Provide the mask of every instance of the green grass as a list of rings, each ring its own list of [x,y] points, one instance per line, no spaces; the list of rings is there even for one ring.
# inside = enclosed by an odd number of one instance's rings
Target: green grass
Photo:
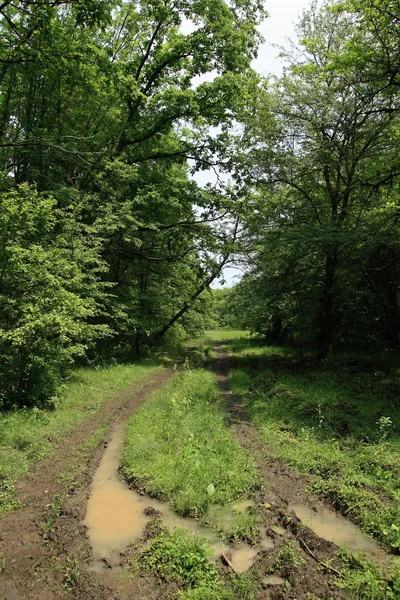
[[[261,532],[260,528],[261,524],[261,518],[255,509],[251,507],[241,511],[235,510],[235,506],[223,506],[213,505],[209,507],[207,514],[203,520],[208,527],[215,529],[220,532],[221,536],[231,544],[236,545],[243,541],[251,545],[257,544],[260,540]]]
[[[194,347],[192,342],[188,344],[190,351],[186,361],[189,364],[194,368],[210,365],[218,358],[218,353],[215,349],[215,345],[225,345],[228,340],[230,344],[236,343],[234,344],[248,343],[249,335],[246,331],[222,329],[220,330],[210,331],[206,331],[203,336],[196,338]]]
[[[393,356],[388,366],[381,358],[376,366],[368,357],[327,361],[322,365],[314,362],[311,356],[290,348],[262,346],[258,341],[243,338],[225,344],[233,357],[235,367],[231,374],[231,382],[234,392],[243,396],[247,413],[258,429],[262,439],[269,447],[274,455],[281,458],[296,470],[313,475],[310,491],[316,492],[332,501],[343,513],[395,554],[400,552],[400,369],[393,366]]]
[[[257,483],[257,473],[254,465],[237,443],[224,419],[225,411],[218,389],[215,375],[202,369],[183,371],[161,390],[157,391],[152,397],[129,421],[122,463],[123,472],[128,481],[139,483],[152,496],[168,498],[176,511],[183,515],[205,515],[210,505],[225,505],[250,493]]]
[[[117,392],[132,384],[144,382],[163,368],[158,361],[144,361],[140,364],[115,366],[101,369],[81,369],[76,371],[74,375],[61,391],[58,398],[54,399],[54,410],[24,409],[0,414],[0,514],[19,508],[18,496],[14,486],[17,480],[28,473],[31,463],[48,457],[51,453],[52,444],[66,436],[78,425],[87,418],[96,414],[104,404],[115,396]]]
[[[381,570],[369,561],[364,559],[358,555],[353,555],[346,550],[341,550],[340,555],[342,566],[343,579],[337,582],[338,587],[346,590],[350,597],[356,600],[395,600],[400,598],[400,568],[393,567],[390,580],[382,575]]]
[[[255,592],[258,584],[251,574],[235,575],[222,580],[219,575],[216,563],[210,559],[210,553],[206,541],[181,529],[177,528],[171,532],[162,532],[151,541],[139,558],[139,565],[143,570],[151,572],[163,581],[175,582],[179,588],[178,592],[172,597],[177,600],[255,600]]]
[[[203,337],[199,338],[196,342],[198,341],[202,342],[203,341],[213,344],[216,342],[221,342],[242,340],[245,339],[249,339],[249,332],[242,330],[219,329],[221,330],[206,331]]]
[[[168,581],[174,581],[179,585],[184,587],[205,588],[215,590],[221,587],[216,563],[210,560],[210,552],[205,541],[198,537],[190,534],[181,529],[177,528],[172,532],[161,532],[142,553],[140,561],[145,570],[149,570],[162,579]]]

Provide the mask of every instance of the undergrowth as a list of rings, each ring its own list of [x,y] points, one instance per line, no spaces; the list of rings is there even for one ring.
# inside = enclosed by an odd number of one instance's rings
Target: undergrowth
[[[161,363],[154,361],[145,361],[135,365],[124,365],[98,369],[82,369],[78,370],[53,401],[52,407],[47,410],[34,408],[29,408],[0,413],[0,514],[19,508],[19,500],[14,485],[17,480],[28,473],[31,463],[48,457],[51,453],[52,444],[65,437],[78,425],[87,418],[96,414],[106,402],[110,400],[116,393],[134,383],[147,382],[149,377],[162,369]]]
[[[141,567],[145,570],[149,571],[164,581],[173,582],[179,587],[178,591],[174,596],[174,600],[254,600],[258,585],[253,576],[247,573],[240,575],[235,575],[222,580],[219,575],[217,565],[210,557],[210,553],[206,541],[181,529],[177,528],[171,532],[161,532],[149,545],[142,554],[139,560]]]
[[[349,593],[350,597],[356,600],[397,600],[400,596],[400,568],[393,567],[390,577],[383,576],[381,570],[369,561],[365,560],[359,554],[353,555],[345,549],[340,551],[340,556],[342,563],[342,570],[343,578],[337,581],[337,586],[345,590]]]
[[[220,583],[216,563],[210,560],[210,554],[206,542],[196,536],[189,534],[182,529],[177,528],[172,532],[162,532],[150,543],[141,556],[141,565],[165,581],[174,581],[179,585],[185,587],[203,587],[211,589],[219,589]]]

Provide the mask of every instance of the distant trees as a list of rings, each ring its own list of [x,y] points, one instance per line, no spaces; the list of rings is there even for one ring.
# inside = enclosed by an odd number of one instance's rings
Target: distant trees
[[[209,329],[236,329],[240,328],[240,321],[232,304],[232,296],[233,288],[222,288],[220,289],[211,289],[210,291],[206,315],[208,316],[207,327]]]
[[[283,77],[274,84],[270,84],[259,97],[259,105],[254,117],[249,117],[241,143],[244,148],[242,159],[248,166],[247,182],[250,187],[245,237],[250,271],[239,286],[236,295],[246,315],[250,327],[274,340],[297,338],[318,344],[319,358],[325,358],[333,344],[341,341],[397,344],[400,332],[400,316],[398,303],[399,271],[399,178],[398,140],[400,97],[394,79],[382,86],[373,75],[371,51],[366,58],[360,52],[370,43],[370,30],[365,27],[365,19],[370,17],[366,10],[363,19],[338,7],[318,9],[314,7],[302,17],[299,29],[301,48],[287,55],[288,66]],[[388,67],[380,71],[380,83],[388,72]],[[374,42],[380,44],[378,31]]]

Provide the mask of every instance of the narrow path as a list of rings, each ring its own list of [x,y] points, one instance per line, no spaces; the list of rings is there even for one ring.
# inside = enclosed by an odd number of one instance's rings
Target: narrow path
[[[169,370],[153,376],[145,385],[138,383],[120,393],[95,416],[86,420],[66,439],[54,447],[51,458],[37,464],[29,475],[18,484],[19,492],[23,507],[18,512],[7,514],[0,519],[0,556],[2,560],[2,571],[0,577],[0,600],[24,600],[30,598],[37,600],[54,600],[68,596],[68,579],[73,578],[74,563],[71,556],[80,557],[76,560],[83,560],[90,555],[90,547],[85,537],[84,518],[89,488],[93,473],[99,462],[112,427],[116,423],[124,420],[138,408],[151,392],[163,385],[174,375],[174,371]],[[86,444],[94,432],[101,426],[106,426],[108,432],[105,441],[93,449]],[[82,595],[85,600],[97,596]],[[72,471],[76,471],[76,477],[69,477]],[[44,525],[46,521],[49,526],[47,531]],[[112,596],[104,596],[110,600]]]
[[[273,504],[280,504],[285,507],[291,503],[304,501],[310,497],[302,491],[308,482],[307,477],[296,474],[279,459],[272,457],[265,445],[261,444],[256,430],[247,418],[241,399],[232,393],[229,382],[229,373],[232,367],[232,362],[226,350],[219,345],[214,348],[219,355],[214,367],[217,374],[220,387],[226,399],[229,419],[236,436],[242,446],[251,454],[256,457],[265,485],[268,490],[268,501]]]

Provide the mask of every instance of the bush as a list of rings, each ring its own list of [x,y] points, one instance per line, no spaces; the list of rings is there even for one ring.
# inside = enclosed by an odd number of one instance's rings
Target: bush
[[[0,366],[0,408],[43,405],[50,399],[55,392],[62,376],[77,356],[83,355],[93,340],[108,333],[107,327],[89,324],[89,320],[96,316],[101,309],[101,300],[104,294],[99,283],[99,273],[102,268],[93,236],[85,238],[86,232],[72,211],[58,209],[53,197],[41,195],[31,186],[23,184],[19,188],[0,194],[0,351],[2,358]]]

